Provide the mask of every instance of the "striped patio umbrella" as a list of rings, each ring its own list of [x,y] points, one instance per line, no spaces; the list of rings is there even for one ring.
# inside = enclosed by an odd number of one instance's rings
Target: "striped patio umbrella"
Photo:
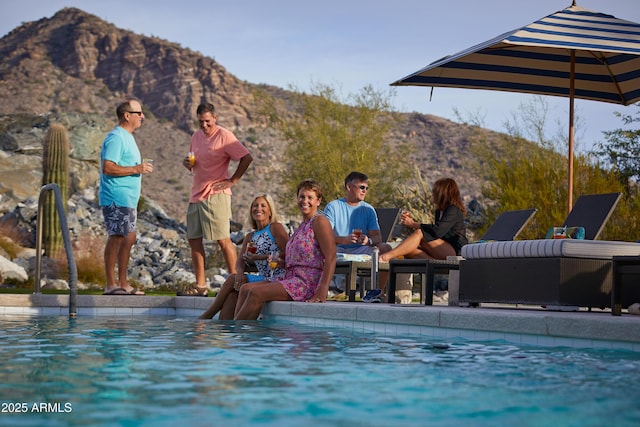
[[[627,105],[640,101],[640,24],[620,19],[613,16],[584,9],[576,5],[574,0],[572,6],[543,18],[529,25],[501,35],[493,39],[450,56],[445,57],[412,74],[393,83],[394,86],[407,85],[482,89],[569,97],[568,210],[572,208],[573,188],[574,106],[574,98],[585,99]]]

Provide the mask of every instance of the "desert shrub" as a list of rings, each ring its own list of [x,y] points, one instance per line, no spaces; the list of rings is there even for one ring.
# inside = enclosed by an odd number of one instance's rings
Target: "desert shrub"
[[[284,171],[277,180],[285,187],[279,199],[283,211],[292,214],[298,213],[292,195],[300,181],[310,177],[318,180],[322,186],[324,203],[344,195],[344,178],[352,171],[361,171],[367,174],[374,184],[367,196],[368,202],[377,207],[392,206],[399,182],[406,182],[411,172],[408,167],[410,157],[405,143],[401,141],[392,149],[385,143],[398,117],[391,111],[391,99],[393,91],[386,93],[367,86],[357,93],[344,97],[338,89],[329,85],[315,84],[310,95],[292,87],[292,100],[293,110],[289,111],[274,98],[262,92],[255,94],[261,103],[261,111],[269,120],[270,125],[281,132],[288,142],[283,158],[288,160]]]
[[[105,242],[103,236],[97,236],[90,234],[80,236],[74,246],[74,254],[77,268],[78,280],[83,283],[104,284],[106,280],[104,269],[104,252]]]
[[[0,235],[0,248],[5,252],[6,252],[11,259],[15,258],[17,254],[21,247],[15,243],[12,239],[4,235]]]
[[[8,254],[11,259],[15,258],[22,247],[29,246],[31,238],[30,233],[29,233],[15,226],[14,221],[0,221],[0,247]]]

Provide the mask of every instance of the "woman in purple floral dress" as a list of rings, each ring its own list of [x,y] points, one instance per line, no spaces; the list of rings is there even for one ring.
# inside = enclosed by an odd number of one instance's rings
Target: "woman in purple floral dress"
[[[334,233],[328,219],[322,214],[318,212],[322,199],[322,189],[316,181],[307,179],[298,184],[297,195],[297,201],[298,207],[303,217],[303,221],[287,242],[285,260],[285,275],[283,279],[271,282],[265,281],[245,284],[241,287],[236,307],[235,320],[246,320],[257,319],[264,303],[268,301],[290,301],[325,302],[327,296],[329,285],[334,273],[336,258],[336,249]]]

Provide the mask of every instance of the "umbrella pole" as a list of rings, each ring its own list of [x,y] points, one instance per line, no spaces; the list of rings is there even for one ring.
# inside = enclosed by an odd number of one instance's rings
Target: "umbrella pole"
[[[574,135],[574,102],[575,80],[575,50],[571,50],[570,73],[570,90],[569,97],[570,101],[569,112],[569,120],[568,163],[568,212],[572,211],[573,187],[573,167]]]

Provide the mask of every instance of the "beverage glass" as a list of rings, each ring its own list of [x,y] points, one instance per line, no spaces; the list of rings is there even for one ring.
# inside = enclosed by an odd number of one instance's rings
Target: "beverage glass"
[[[153,163],[153,159],[149,158],[143,158],[142,161],[144,163],[151,163],[151,164]]]
[[[357,228],[353,228],[355,229],[352,229],[352,233],[356,238],[355,244],[356,243],[360,243],[360,241],[362,234],[362,229]]]
[[[410,212],[407,208],[403,208],[399,219],[400,224],[405,224],[406,220],[410,218],[411,217],[411,213]]]
[[[248,242],[246,251],[249,253],[255,254],[257,251],[257,247],[255,242],[251,241],[249,242]]]
[[[566,227],[554,227],[553,236],[554,239],[562,239],[566,238]]]
[[[190,167],[190,174],[193,175],[193,167],[195,164],[195,154],[193,151],[189,151],[187,155]]]
[[[271,270],[270,275],[270,281],[273,281],[273,277],[274,271],[278,266],[279,260],[279,252],[274,252],[270,254],[269,254],[268,258],[269,266]]]

